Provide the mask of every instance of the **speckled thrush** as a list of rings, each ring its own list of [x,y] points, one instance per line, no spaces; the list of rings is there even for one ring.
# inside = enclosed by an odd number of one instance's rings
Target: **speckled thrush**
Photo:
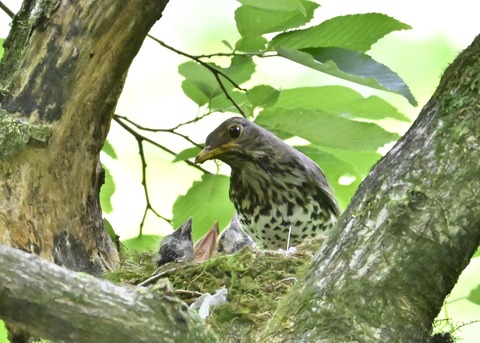
[[[201,163],[210,159],[218,159],[228,164],[232,168],[229,194],[244,229],[260,245],[269,249],[286,248],[297,245],[307,238],[320,236],[333,226],[339,213],[339,207],[324,174],[318,165],[306,156],[290,146],[270,132],[244,118],[237,117],[228,119],[207,136],[205,148],[197,155],[196,162]]]

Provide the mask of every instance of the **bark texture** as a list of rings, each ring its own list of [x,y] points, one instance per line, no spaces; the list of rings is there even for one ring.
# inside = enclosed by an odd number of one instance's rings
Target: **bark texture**
[[[452,289],[480,242],[480,35],[446,70],[437,90],[409,131],[373,169],[364,181],[330,237],[326,241],[314,259],[306,275],[280,304],[263,337],[264,342],[427,342],[431,333],[432,323],[441,308],[445,297]]]
[[[102,170],[99,163],[99,153],[104,143],[116,103],[122,89],[127,71],[151,26],[159,19],[167,1],[143,1],[137,0],[125,2],[97,1],[47,1],[27,0],[14,18],[11,32],[4,45],[5,51],[0,70],[0,119],[1,123],[0,138],[0,242],[34,253],[73,270],[99,275],[106,268],[114,268],[118,262],[118,254],[104,229],[98,194],[103,181]]]
[[[205,326],[199,316],[190,312],[188,306],[172,294],[167,286],[154,288],[121,287],[83,273],[73,272],[45,261],[37,257],[6,246],[0,246],[0,274],[2,278],[0,285],[0,316],[18,324],[29,330],[33,334],[59,342],[110,342],[121,343],[146,342],[216,342],[216,337]]]

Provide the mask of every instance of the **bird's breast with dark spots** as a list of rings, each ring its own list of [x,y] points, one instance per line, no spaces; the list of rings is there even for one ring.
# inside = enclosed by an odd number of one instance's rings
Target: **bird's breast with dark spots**
[[[305,188],[301,182],[298,186],[291,182],[274,183],[261,182],[255,179],[252,184],[232,179],[230,190],[230,197],[233,202],[239,218],[245,231],[259,244],[268,249],[288,248],[288,240],[290,246],[296,246],[307,238],[321,235],[333,225],[335,218],[328,210],[324,210],[314,196],[315,187]]]

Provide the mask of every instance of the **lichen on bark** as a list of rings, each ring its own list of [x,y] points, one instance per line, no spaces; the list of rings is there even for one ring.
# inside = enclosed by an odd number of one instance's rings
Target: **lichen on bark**
[[[23,122],[8,114],[4,110],[0,109],[0,160],[13,156],[22,150],[27,145],[37,147],[46,147],[51,133],[49,127],[32,124],[28,122]]]

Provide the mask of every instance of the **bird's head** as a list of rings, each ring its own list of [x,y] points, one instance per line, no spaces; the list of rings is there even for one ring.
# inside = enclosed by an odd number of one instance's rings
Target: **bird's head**
[[[230,165],[234,165],[238,162],[255,159],[259,157],[264,156],[270,153],[271,146],[266,140],[271,139],[272,134],[248,120],[241,117],[235,117],[229,119],[224,122],[208,135],[205,148],[196,156],[195,163],[202,163],[211,159],[218,159],[223,161]]]

